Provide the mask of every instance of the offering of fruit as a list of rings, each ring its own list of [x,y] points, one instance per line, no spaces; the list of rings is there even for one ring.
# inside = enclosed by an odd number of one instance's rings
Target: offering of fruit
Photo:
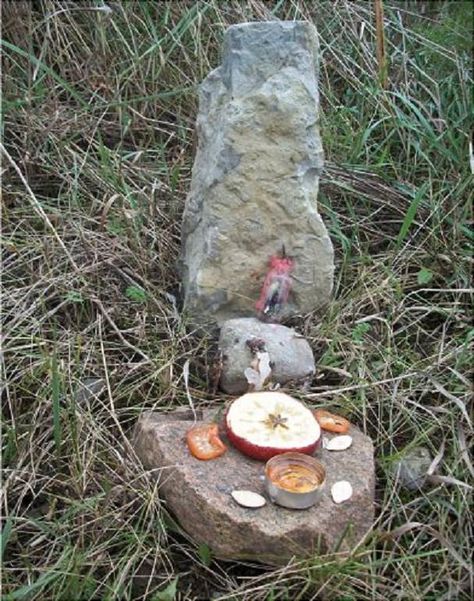
[[[186,438],[189,449],[192,455],[198,459],[203,460],[209,460],[220,456],[228,449],[219,437],[217,424],[203,424],[191,428],[187,433]]]
[[[350,426],[350,422],[346,419],[340,416],[333,414],[326,410],[318,409],[313,412],[316,418],[322,429],[331,432],[337,433],[344,434],[348,432]]]
[[[291,451],[311,454],[320,446],[321,434],[321,429],[312,411],[305,407],[303,403],[281,392],[257,392],[246,394],[236,400],[230,405],[225,418],[226,431],[229,441],[239,450],[246,455],[255,459],[267,460],[276,455]]]

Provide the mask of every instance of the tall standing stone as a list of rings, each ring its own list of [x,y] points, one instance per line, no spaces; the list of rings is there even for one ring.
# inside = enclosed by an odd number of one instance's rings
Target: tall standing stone
[[[271,21],[239,24],[230,27],[225,35],[222,65],[210,73],[200,86],[199,109],[197,121],[198,146],[183,221],[183,279],[186,311],[198,322],[213,321],[220,323],[231,317],[253,315],[270,256],[279,254],[283,246],[294,262],[288,313],[308,312],[323,305],[329,300],[333,283],[333,248],[326,229],[317,210],[318,181],[323,165],[323,152],[318,126],[319,99],[318,86],[318,46],[316,29],[311,23]]]

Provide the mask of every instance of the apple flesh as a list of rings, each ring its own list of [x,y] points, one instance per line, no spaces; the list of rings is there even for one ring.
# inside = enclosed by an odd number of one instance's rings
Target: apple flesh
[[[281,392],[256,392],[246,394],[232,402],[226,414],[225,421],[226,432],[229,440],[239,451],[252,458],[265,461],[276,455],[290,451],[311,454],[321,445],[321,429],[312,411],[305,407],[303,403]]]

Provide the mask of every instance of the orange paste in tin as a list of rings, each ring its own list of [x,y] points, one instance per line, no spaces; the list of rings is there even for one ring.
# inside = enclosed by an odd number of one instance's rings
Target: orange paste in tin
[[[314,490],[321,482],[317,474],[311,469],[303,465],[295,464],[289,464],[271,467],[268,471],[268,476],[274,485],[291,492],[300,493],[305,493]]]

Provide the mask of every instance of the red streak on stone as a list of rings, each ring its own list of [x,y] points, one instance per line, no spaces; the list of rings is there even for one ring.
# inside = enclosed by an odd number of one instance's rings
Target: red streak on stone
[[[270,268],[265,278],[262,288],[260,296],[255,306],[258,311],[265,314],[275,308],[278,310],[287,302],[291,287],[291,282],[290,273],[294,264],[293,260],[287,257],[279,257],[274,255],[270,258],[269,263]]]

